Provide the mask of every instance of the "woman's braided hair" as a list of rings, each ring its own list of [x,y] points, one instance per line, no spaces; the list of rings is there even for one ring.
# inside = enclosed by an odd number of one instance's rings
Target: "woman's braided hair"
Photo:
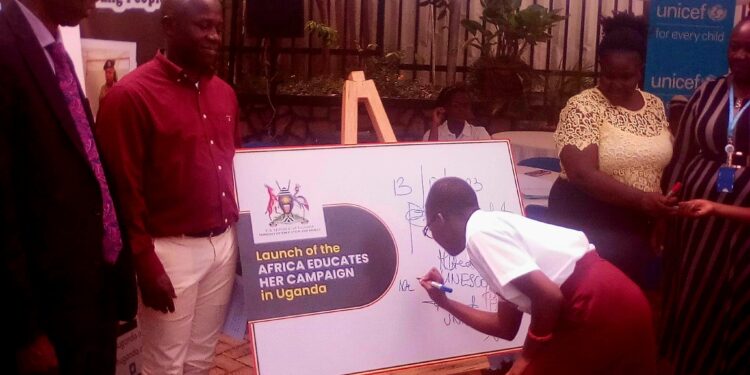
[[[645,60],[648,34],[648,25],[644,16],[636,16],[632,13],[628,12],[613,12],[613,16],[604,18],[601,21],[603,36],[598,48],[600,57],[612,51],[630,51],[638,53],[641,58]]]

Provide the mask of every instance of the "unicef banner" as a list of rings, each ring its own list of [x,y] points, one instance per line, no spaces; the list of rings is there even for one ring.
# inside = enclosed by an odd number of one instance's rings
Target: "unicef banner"
[[[676,95],[690,96],[705,80],[724,74],[728,71],[728,66],[725,58],[733,25],[735,0],[652,0],[649,15],[650,28],[645,76],[645,90],[659,96],[666,103]]]

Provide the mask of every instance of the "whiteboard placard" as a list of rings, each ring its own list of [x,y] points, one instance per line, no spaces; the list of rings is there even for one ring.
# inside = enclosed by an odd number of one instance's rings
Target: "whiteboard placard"
[[[239,151],[235,158],[235,175],[241,216],[238,224],[244,303],[259,374],[338,374],[370,371],[492,353],[522,347],[528,320],[525,316],[520,334],[512,341],[501,340],[475,331],[433,304],[416,279],[433,267],[438,268],[453,292],[451,298],[483,310],[496,311],[498,299],[472,265],[465,253],[452,258],[432,240],[423,236],[425,199],[432,183],[445,175],[464,178],[476,191],[482,209],[522,213],[522,204],[507,140],[470,142],[401,144]],[[254,234],[271,230],[282,234],[273,240],[256,243]]]

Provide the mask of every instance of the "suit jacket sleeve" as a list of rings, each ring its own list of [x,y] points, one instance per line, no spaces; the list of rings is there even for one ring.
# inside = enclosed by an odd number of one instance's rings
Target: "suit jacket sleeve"
[[[13,141],[16,129],[13,125],[22,122],[21,115],[13,110],[17,107],[14,97],[15,87],[8,74],[3,74],[7,69],[0,63],[0,249],[2,249],[2,285],[7,288],[4,297],[7,303],[4,308],[9,315],[7,327],[11,336],[6,338],[18,348],[31,343],[34,338],[41,333],[37,320],[37,305],[34,298],[33,288],[28,275],[27,256],[31,243],[24,234],[24,219],[23,207],[19,207],[17,202],[27,201],[22,195],[28,190],[19,182],[26,179],[19,178],[21,160]]]

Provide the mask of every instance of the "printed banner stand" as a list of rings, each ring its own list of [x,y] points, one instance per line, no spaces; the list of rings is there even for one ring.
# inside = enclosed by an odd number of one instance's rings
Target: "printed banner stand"
[[[522,204],[508,141],[490,140],[466,142],[428,142],[269,148],[238,151],[233,161],[240,214],[237,230],[240,253],[242,287],[237,289],[244,297],[244,317],[258,374],[328,375],[350,373],[454,373],[490,367],[488,356],[507,356],[522,347],[529,321],[527,314],[517,335],[510,341],[483,334],[467,326],[444,310],[436,307],[416,279],[434,266],[453,290],[452,299],[485,311],[496,311],[499,300],[464,252],[453,258],[422,233],[426,222],[424,205],[430,186],[445,175],[464,179],[477,192],[480,208],[522,214]]]
[[[433,240],[423,237],[424,203],[429,186],[444,175],[464,178],[476,191],[482,208],[522,213],[521,200],[508,141],[397,143],[374,83],[361,72],[352,72],[344,87],[342,103],[342,146],[277,148],[240,150],[234,158],[234,173],[240,214],[237,229],[242,269],[234,289],[232,316],[241,318],[246,327],[256,371],[260,374],[290,373],[301,374],[380,373],[404,375],[431,373],[454,373],[479,374],[490,365],[488,356],[513,354],[522,347],[529,320],[526,315],[517,336],[509,342],[477,332],[434,305],[415,280],[430,268],[437,267],[454,289],[454,299],[487,311],[495,311],[499,302],[465,254],[451,258]],[[364,100],[381,144],[357,145],[357,105]],[[228,325],[239,330],[238,319],[228,319]]]
[[[645,90],[658,96],[666,103],[678,95],[689,97],[704,81],[727,73],[728,67],[726,56],[734,20],[735,0],[651,0],[649,12],[649,35],[645,74]]]

